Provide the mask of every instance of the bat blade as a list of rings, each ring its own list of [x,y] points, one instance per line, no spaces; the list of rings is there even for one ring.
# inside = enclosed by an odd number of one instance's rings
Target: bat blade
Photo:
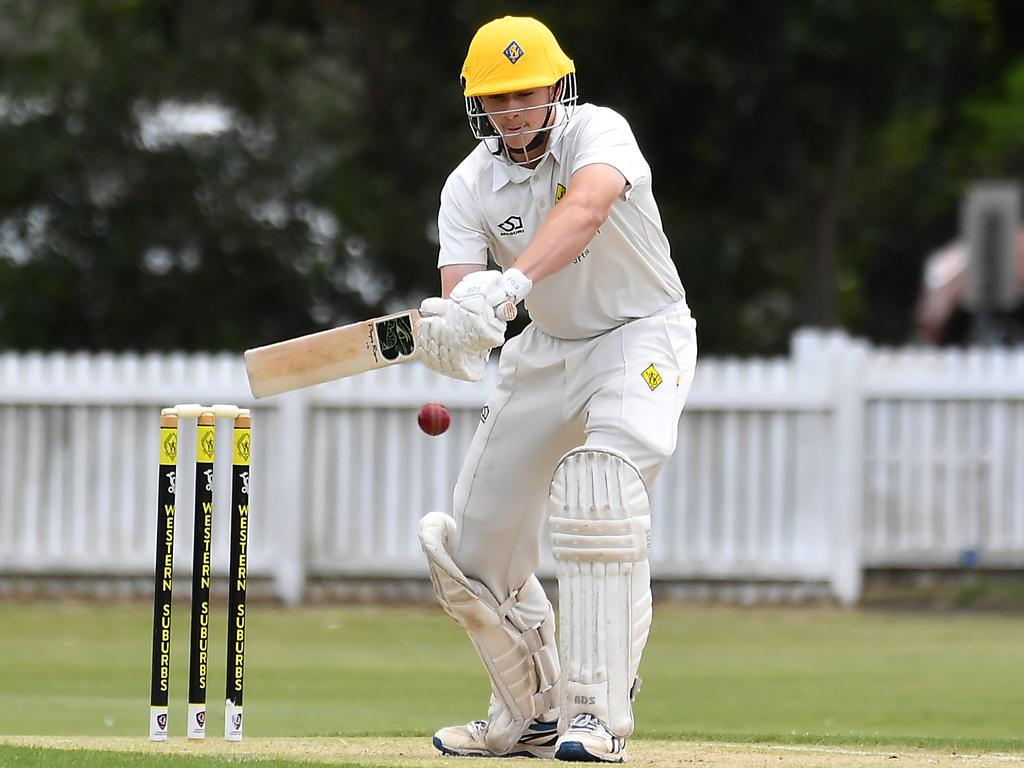
[[[255,398],[260,398],[310,386],[409,361],[418,357],[417,334],[420,315],[415,309],[363,321],[248,350],[243,354],[250,387]]]

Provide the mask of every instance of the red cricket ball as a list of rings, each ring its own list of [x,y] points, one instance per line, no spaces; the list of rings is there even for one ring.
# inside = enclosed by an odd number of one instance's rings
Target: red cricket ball
[[[418,415],[418,424],[422,431],[428,435],[435,436],[442,434],[448,429],[451,419],[448,409],[443,405],[439,403],[428,403],[420,408]]]

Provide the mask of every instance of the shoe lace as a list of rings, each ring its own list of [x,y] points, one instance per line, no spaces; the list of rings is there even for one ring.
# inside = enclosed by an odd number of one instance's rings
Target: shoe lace
[[[600,720],[594,715],[585,713],[574,716],[570,724],[571,728],[590,732],[594,732],[600,724]]]
[[[476,720],[467,724],[467,728],[472,731],[475,731],[481,738],[486,733],[488,725],[487,721],[481,720]]]

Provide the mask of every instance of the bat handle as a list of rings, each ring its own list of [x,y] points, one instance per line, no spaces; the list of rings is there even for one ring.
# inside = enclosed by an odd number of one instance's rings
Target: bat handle
[[[517,316],[518,312],[515,304],[511,302],[506,302],[499,307],[496,314],[502,319],[506,321],[513,321]]]

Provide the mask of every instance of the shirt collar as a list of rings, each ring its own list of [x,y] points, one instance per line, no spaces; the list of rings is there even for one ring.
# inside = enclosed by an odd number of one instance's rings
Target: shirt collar
[[[536,169],[530,169],[508,162],[502,155],[491,153],[493,174],[492,192],[496,192],[510,182],[515,183],[520,183],[527,180],[535,173]]]
[[[488,151],[491,156],[493,172],[492,192],[496,192],[508,183],[520,183],[527,180],[544,166],[550,160],[556,163],[560,163],[562,159],[562,139],[568,124],[563,122],[564,106],[559,103],[556,107],[555,121],[556,125],[551,130],[549,149],[549,153],[534,170],[511,163],[505,159],[503,155],[491,152],[488,146]]]

